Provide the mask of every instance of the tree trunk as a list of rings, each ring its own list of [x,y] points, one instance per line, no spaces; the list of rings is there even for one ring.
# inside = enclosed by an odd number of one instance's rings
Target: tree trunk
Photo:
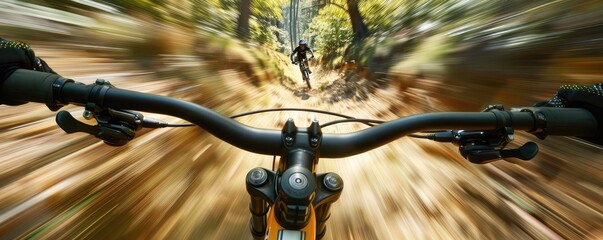
[[[249,22],[251,14],[251,0],[240,0],[239,3],[239,10],[240,14],[239,16],[237,30],[237,34],[240,39],[247,40],[249,37]]]
[[[289,13],[289,34],[291,46],[291,50],[293,51],[297,45],[298,35],[298,22],[299,4],[299,0],[291,0],[290,4]]]
[[[357,41],[362,39],[366,37],[368,33],[368,29],[359,10],[358,5],[358,0],[347,0],[347,5],[348,13],[350,17],[353,30],[354,34],[354,41]]]

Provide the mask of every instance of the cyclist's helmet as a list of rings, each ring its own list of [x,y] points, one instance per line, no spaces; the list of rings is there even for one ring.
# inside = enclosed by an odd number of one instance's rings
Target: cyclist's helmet
[[[299,45],[306,45],[306,41],[302,39],[302,40],[299,41]]]

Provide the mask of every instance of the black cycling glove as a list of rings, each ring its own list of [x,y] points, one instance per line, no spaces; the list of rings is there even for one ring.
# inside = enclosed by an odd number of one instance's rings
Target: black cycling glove
[[[20,68],[33,70],[53,73],[56,74],[43,60],[35,56],[35,54],[28,44],[22,42],[16,41],[8,41],[0,38],[0,80],[3,80],[11,74],[15,70]]]
[[[602,145],[603,145],[603,84],[601,83],[589,86],[577,85],[563,85],[558,92],[550,101],[535,105],[541,107],[576,107],[588,109],[598,120],[598,128],[596,137],[592,138],[585,138],[585,140]],[[566,117],[570,118],[573,116],[568,116]]]
[[[10,41],[0,38],[0,83],[18,69],[26,69],[51,73],[56,74],[43,60],[35,56],[35,54],[28,44],[17,41]],[[19,102],[10,102],[0,101],[0,104],[10,104],[12,105],[23,104]]]

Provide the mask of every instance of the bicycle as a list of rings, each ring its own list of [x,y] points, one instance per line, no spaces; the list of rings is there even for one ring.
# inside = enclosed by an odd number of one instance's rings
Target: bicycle
[[[300,70],[302,74],[302,78],[304,82],[306,82],[308,89],[312,89],[310,82],[310,78],[309,73],[310,75],[309,69],[306,63],[308,61],[312,61],[313,59],[314,58],[309,58],[306,62],[303,58],[300,62],[299,60],[300,68]]]
[[[0,95],[3,102],[17,103],[34,102],[46,104],[50,110],[55,111],[68,104],[85,106],[85,118],[95,118],[98,124],[93,126],[78,121],[67,111],[58,111],[56,123],[67,133],[83,132],[93,135],[111,145],[118,146],[124,145],[134,138],[136,131],[142,128],[177,127],[197,125],[213,135],[241,149],[260,154],[281,157],[277,167],[272,170],[260,167],[250,170],[246,177],[246,188],[250,198],[250,230],[255,239],[319,239],[324,236],[331,206],[339,199],[344,185],[340,176],[335,173],[316,173],[316,166],[320,158],[342,158],[368,151],[404,136],[434,140],[440,142],[449,142],[458,146],[460,154],[471,162],[481,164],[505,158],[532,159],[538,152],[537,143],[529,142],[516,149],[504,149],[512,141],[516,130],[526,131],[542,139],[550,135],[586,137],[594,137],[598,124],[597,119],[587,109],[571,108],[525,107],[506,110],[501,105],[492,105],[482,112],[450,112],[418,114],[387,122],[368,119],[359,119],[344,115],[324,111],[307,109],[267,109],[226,117],[202,106],[168,97],[118,89],[103,79],[87,85],[54,74],[20,69],[16,71],[0,85]],[[281,130],[258,129],[236,122],[233,118],[271,111],[286,111],[299,110],[335,115],[344,118],[323,124],[315,120],[307,127],[297,127],[292,119],[288,119]],[[345,122],[359,122],[371,127],[348,134],[322,134],[322,128]],[[173,125],[146,118],[135,110],[175,116],[187,120],[192,124]]]

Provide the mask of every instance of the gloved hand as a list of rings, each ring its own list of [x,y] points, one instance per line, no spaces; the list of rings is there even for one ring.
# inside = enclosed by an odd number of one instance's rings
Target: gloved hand
[[[589,86],[577,85],[563,85],[552,99],[547,102],[536,104],[537,107],[569,107],[584,108],[590,111],[598,120],[598,128],[596,137],[587,139],[584,140],[603,145],[603,84],[601,83]],[[570,118],[573,116],[568,116],[566,117]]]
[[[295,61],[293,61],[292,64],[297,65],[297,62]]]
[[[314,60],[314,56],[313,56],[309,58],[308,61],[310,61]]]
[[[35,56],[34,52],[29,45],[22,42],[5,40],[0,38],[0,83],[17,69],[26,69],[51,73],[56,74],[43,60]],[[6,103],[15,105],[21,103],[0,102],[0,104]]]

